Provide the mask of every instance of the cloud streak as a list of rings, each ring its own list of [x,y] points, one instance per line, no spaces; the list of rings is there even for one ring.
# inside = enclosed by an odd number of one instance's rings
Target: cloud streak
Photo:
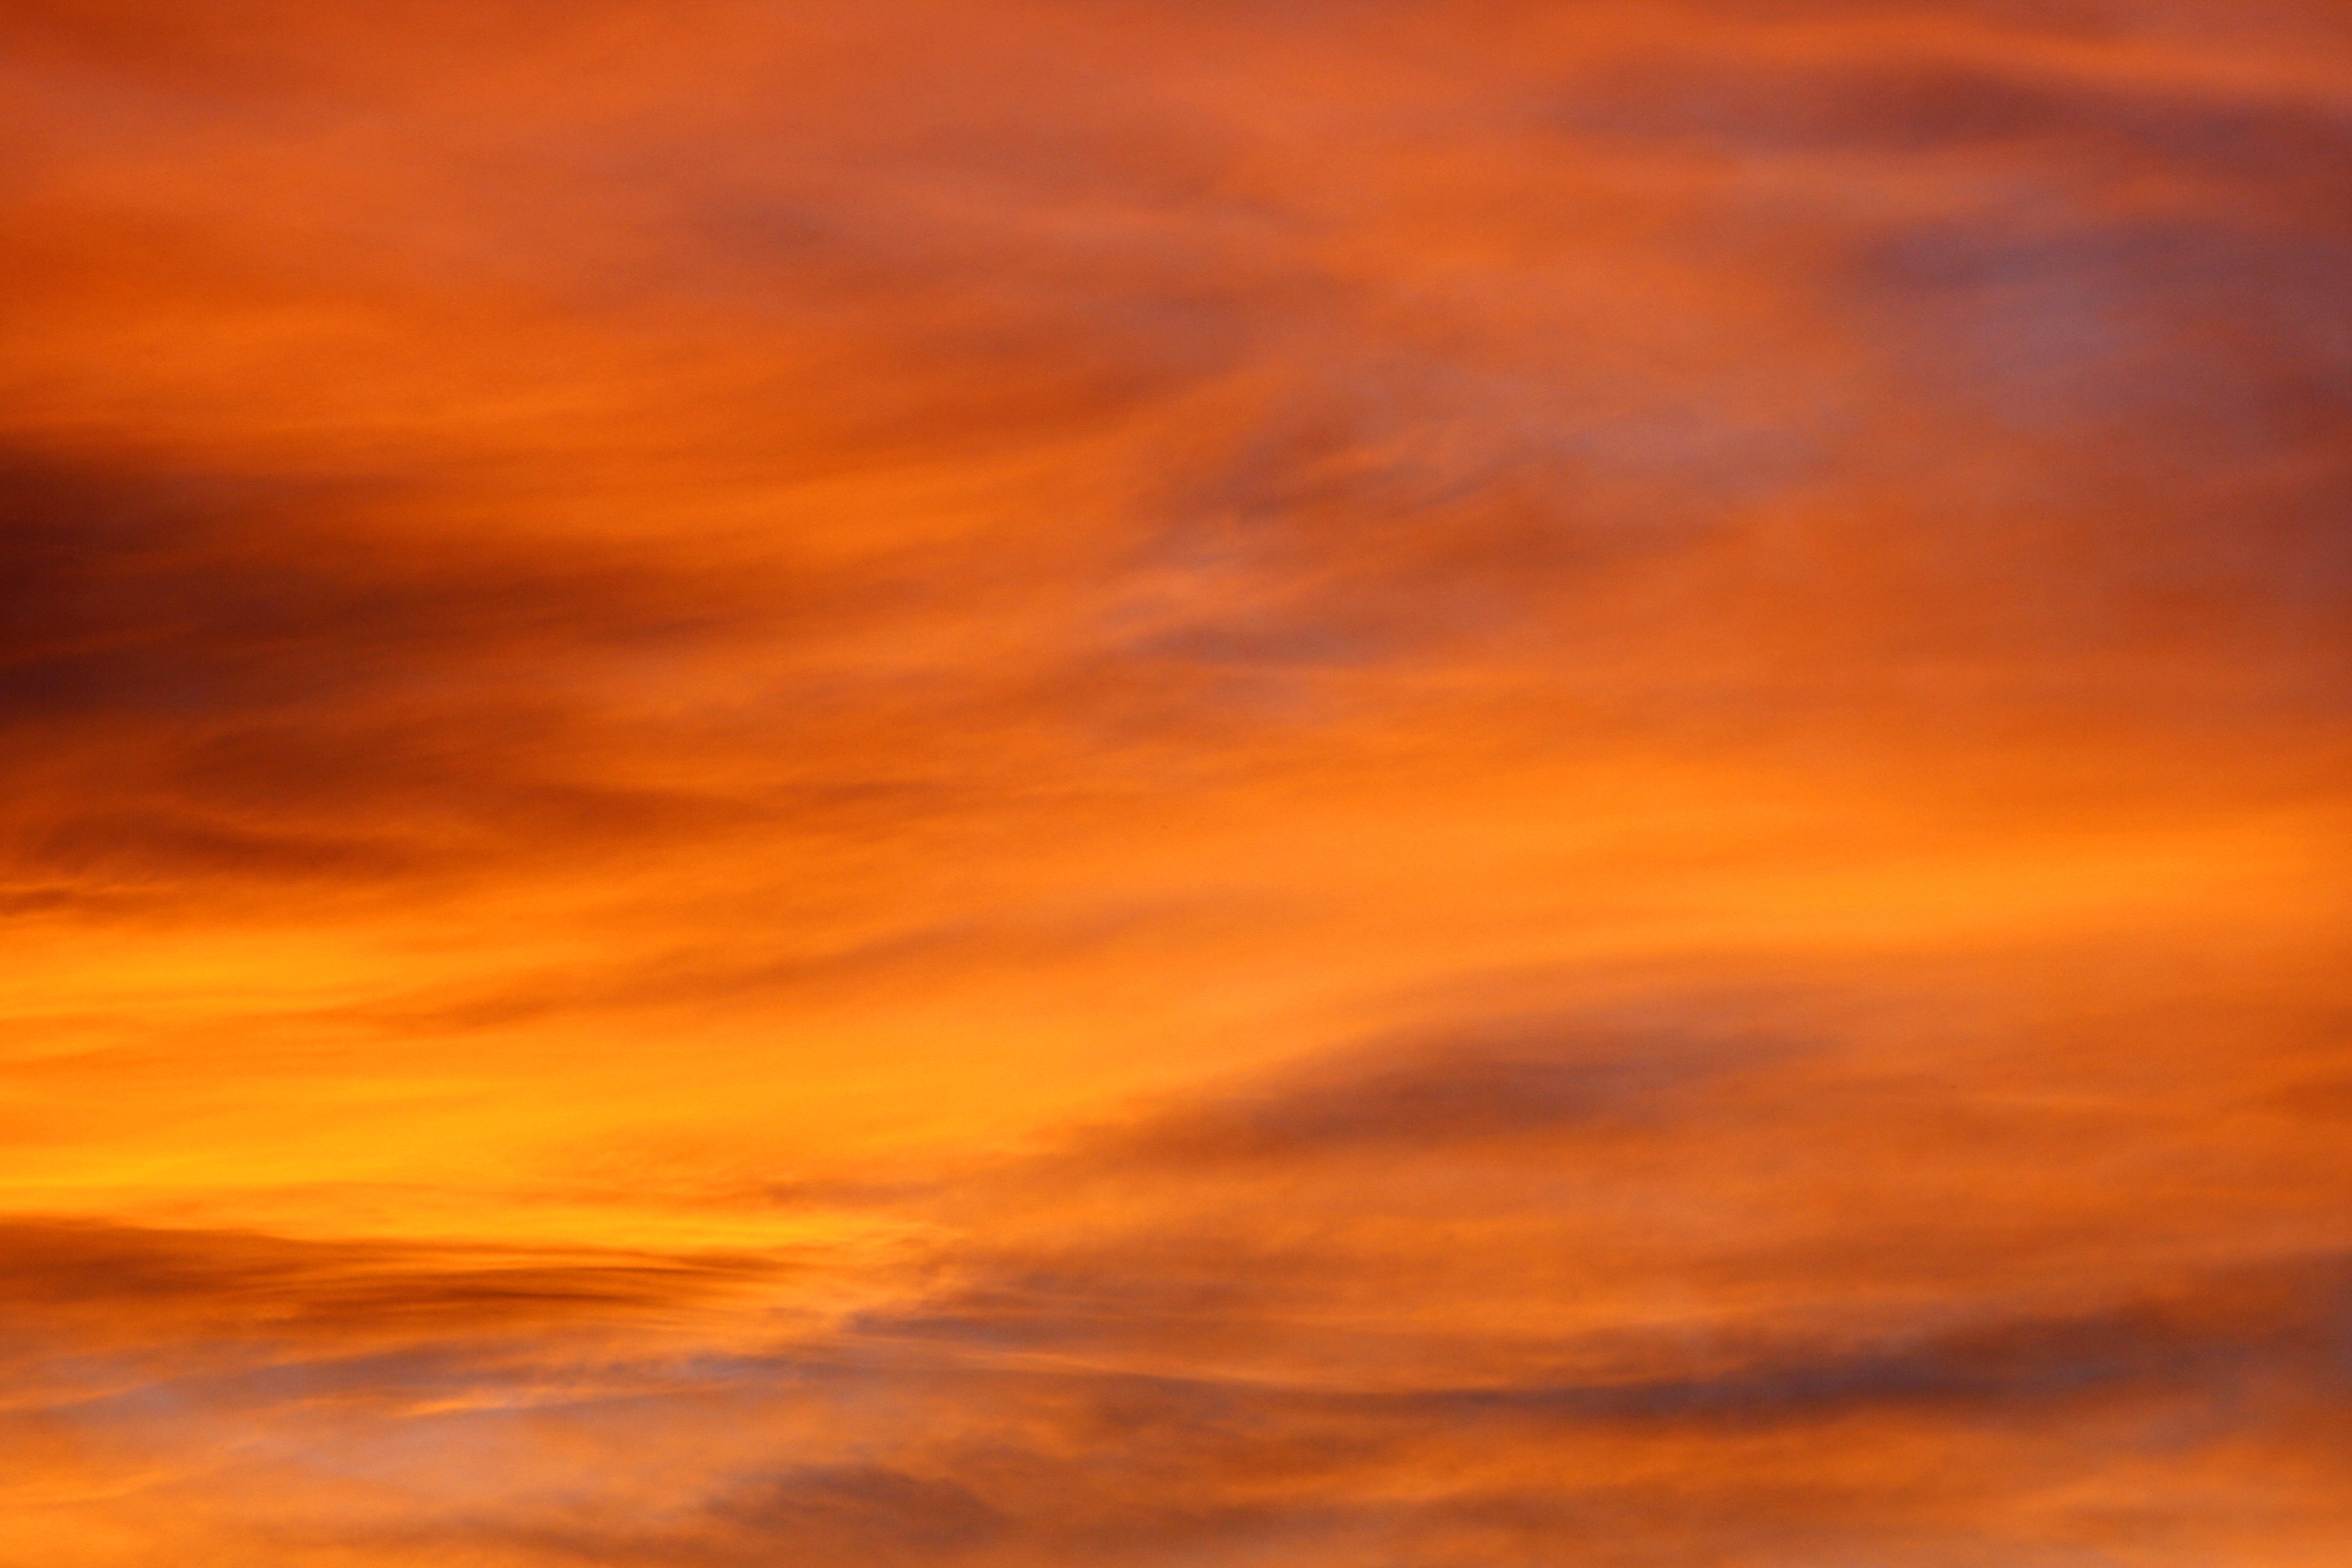
[[[0,1537],[46,1568],[236,1560],[327,1568],[762,1563],[1648,1565],[2333,1563],[2346,1532],[2345,724],[2352,33],[2315,2],[1690,0],[1677,5],[646,4],[184,6],[18,4],[0,22],[1,216],[19,237],[0,273]]]

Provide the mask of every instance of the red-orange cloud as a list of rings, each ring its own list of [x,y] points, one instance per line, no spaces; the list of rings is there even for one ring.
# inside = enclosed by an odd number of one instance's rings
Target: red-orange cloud
[[[1096,5],[216,5],[78,0],[0,17],[9,254],[0,269],[0,1534],[44,1568],[240,1560],[299,1564],[1220,1563],[2335,1563],[2346,1533],[2346,752],[2352,33],[2318,4]]]

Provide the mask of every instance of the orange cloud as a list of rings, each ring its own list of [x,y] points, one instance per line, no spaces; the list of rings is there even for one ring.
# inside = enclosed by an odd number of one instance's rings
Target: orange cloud
[[[1055,1563],[1802,1563],[1839,1561],[2333,1564],[2345,1531],[2345,889],[2347,151],[2341,18],[2300,3],[1109,5],[216,5],[79,2],[0,18],[0,130],[13,148],[0,317],[0,1286],[5,1538],[44,1565]]]

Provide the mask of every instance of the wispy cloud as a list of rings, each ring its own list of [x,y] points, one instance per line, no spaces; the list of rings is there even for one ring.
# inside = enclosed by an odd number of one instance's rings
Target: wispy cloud
[[[0,333],[0,1535],[46,1568],[228,1560],[307,1564],[1300,1564],[2334,1563],[2345,1534],[2344,802],[2352,34],[2320,3],[1134,4],[219,5],[41,2],[0,16],[0,132],[12,147]]]

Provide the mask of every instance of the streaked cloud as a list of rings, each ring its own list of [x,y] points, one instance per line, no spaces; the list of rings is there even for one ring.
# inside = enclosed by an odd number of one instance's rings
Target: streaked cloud
[[[2346,1533],[2345,740],[2352,34],[2318,4],[1164,5],[230,5],[18,4],[0,22],[10,254],[0,269],[0,1514],[11,1549],[58,1568],[229,1560],[293,1564],[1307,1564],[2334,1563]]]

